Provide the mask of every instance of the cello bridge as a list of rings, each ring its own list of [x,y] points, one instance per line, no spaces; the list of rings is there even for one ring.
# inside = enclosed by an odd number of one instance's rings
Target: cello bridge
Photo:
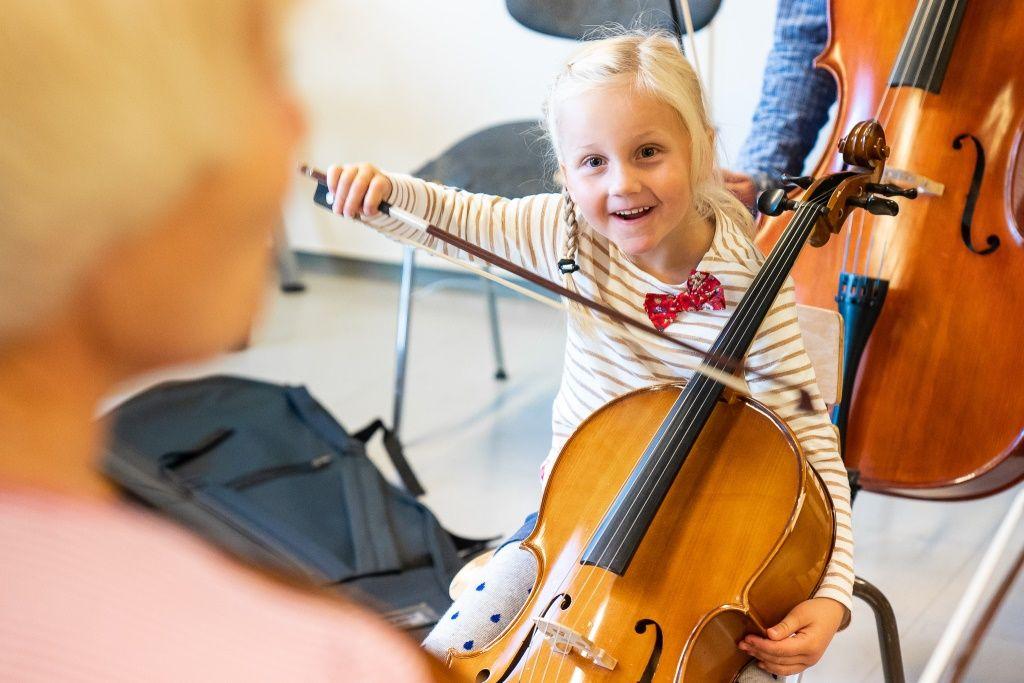
[[[575,651],[582,657],[605,669],[611,670],[615,668],[617,660],[609,655],[605,650],[595,647],[591,641],[575,631],[543,617],[535,617],[533,621],[537,632],[546,640],[550,641],[553,651],[567,655]]]
[[[944,184],[929,178],[923,175],[890,166],[887,166],[884,170],[882,176],[882,181],[916,188],[921,195],[942,196],[944,192]]]

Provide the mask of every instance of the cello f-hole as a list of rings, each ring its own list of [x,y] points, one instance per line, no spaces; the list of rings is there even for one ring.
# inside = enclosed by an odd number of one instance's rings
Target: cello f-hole
[[[650,619],[642,619],[635,624],[635,631],[639,634],[644,634],[649,626],[655,627],[655,642],[647,664],[642,675],[638,680],[638,683],[650,683],[656,673],[663,647],[663,634],[661,626],[656,622]]]
[[[520,662],[526,654],[530,646],[537,631],[537,627],[534,625],[520,645],[516,653],[508,665],[503,675],[493,683],[505,683],[515,671]],[[555,604],[559,601],[559,608],[563,610],[568,608],[571,603],[571,599],[569,595],[565,594],[558,594],[553,597],[541,613],[540,616],[546,616]],[[492,671],[483,668],[476,676],[476,683],[482,683],[489,680]]]
[[[953,149],[958,150],[962,148],[964,139],[970,139],[974,144],[976,152],[975,166],[970,187],[966,198],[961,221],[961,234],[963,242],[971,252],[980,255],[987,255],[993,253],[1000,245],[1000,238],[992,233],[986,238],[987,248],[979,249],[973,245],[971,236],[973,216],[978,195],[985,170],[985,155],[983,146],[976,136],[968,133],[963,133],[955,138],[952,144]]]

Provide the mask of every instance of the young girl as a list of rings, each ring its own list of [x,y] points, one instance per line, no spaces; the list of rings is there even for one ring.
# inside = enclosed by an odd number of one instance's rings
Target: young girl
[[[377,229],[467,257],[377,212],[383,199],[596,301],[636,318],[649,309],[652,323],[678,338],[708,349],[750,285],[764,258],[750,241],[751,218],[742,205],[727,192],[715,160],[714,135],[696,75],[672,37],[632,32],[587,44],[565,66],[554,81],[545,110],[547,129],[565,185],[562,194],[538,195],[515,200],[472,194],[401,175],[383,173],[369,165],[334,166],[327,172],[335,213],[361,218]],[[815,597],[800,604],[764,638],[750,634],[739,645],[765,671],[788,676],[817,663],[834,634],[848,620],[852,588],[852,537],[847,476],[797,325],[792,283],[785,286],[757,335],[747,359],[747,367],[763,374],[748,379],[753,395],[781,415],[796,434],[809,461],[826,483],[836,509],[837,537],[827,574]],[[591,413],[615,397],[639,387],[690,378],[693,358],[678,348],[620,326],[614,331],[594,323],[595,313],[577,306],[569,318],[563,377],[553,408],[553,443],[541,477],[545,477],[570,434]],[[512,542],[503,546],[488,565],[486,581],[457,600],[423,645],[442,657],[450,649],[472,652],[493,640],[522,606],[537,572],[533,555]],[[657,311],[647,302],[650,294],[682,298],[698,310]],[[812,395],[815,412],[797,411],[800,388]],[[701,298],[716,281],[720,281],[725,298]],[[771,678],[749,666],[742,680]],[[519,541],[529,532],[530,523],[510,540]]]

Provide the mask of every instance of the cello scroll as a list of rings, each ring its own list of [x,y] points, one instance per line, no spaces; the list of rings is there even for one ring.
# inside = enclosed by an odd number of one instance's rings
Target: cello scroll
[[[839,140],[838,149],[850,171],[834,174],[811,182],[798,201],[787,199],[782,190],[769,191],[761,195],[757,204],[764,214],[775,215],[796,208],[830,184],[834,184],[827,201],[820,210],[820,215],[809,238],[810,245],[817,247],[825,245],[832,235],[840,231],[845,220],[854,208],[862,208],[875,215],[895,216],[900,209],[897,203],[884,197],[899,196],[912,199],[917,196],[916,190],[883,183],[882,178],[890,149],[886,142],[884,128],[875,120],[871,119],[855,124],[848,135]]]

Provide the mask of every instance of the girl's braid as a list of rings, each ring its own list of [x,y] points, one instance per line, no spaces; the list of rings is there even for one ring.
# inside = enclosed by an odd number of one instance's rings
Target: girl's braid
[[[564,203],[564,220],[568,228],[566,239],[566,256],[557,262],[558,268],[563,275],[568,275],[580,269],[575,259],[577,254],[579,241],[579,226],[576,214],[576,207],[567,189],[563,188],[562,192]]]

